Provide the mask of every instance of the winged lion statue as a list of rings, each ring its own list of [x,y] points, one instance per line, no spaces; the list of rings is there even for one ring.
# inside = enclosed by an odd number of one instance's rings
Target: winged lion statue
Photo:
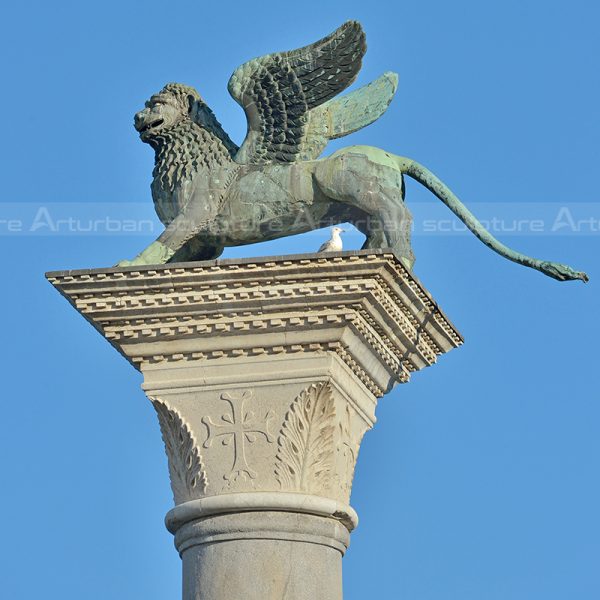
[[[535,269],[558,280],[587,279],[587,275],[562,264],[538,260],[512,250],[494,238],[441,180],[418,162],[370,146],[350,146],[324,158],[319,157],[329,141],[355,132],[382,116],[397,90],[397,76],[389,71],[375,81],[344,96],[337,96],[357,78],[366,49],[365,33],[357,21],[348,21],[328,36],[304,48],[257,57],[234,70],[227,89],[244,110],[248,121],[247,137],[239,148],[230,138],[195,88],[172,82],[148,100],[144,109],[136,114],[134,124],[142,139],[156,151],[151,189],[156,211],[166,230],[132,261],[122,261],[119,266],[216,259],[226,246],[239,246],[304,232],[348,221],[367,236],[363,248],[392,248],[410,268],[414,260],[410,242],[411,216],[404,202],[404,175],[414,178],[437,196],[483,243],[507,259]]]

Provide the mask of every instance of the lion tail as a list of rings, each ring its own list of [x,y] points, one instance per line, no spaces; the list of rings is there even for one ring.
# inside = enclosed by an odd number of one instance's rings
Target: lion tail
[[[537,270],[548,276],[560,281],[575,280],[581,280],[587,283],[589,279],[586,273],[577,271],[564,264],[539,260],[517,252],[497,240],[443,182],[424,166],[411,159],[395,156],[399,170],[422,184],[444,203],[466,226],[478,239],[491,249],[507,259],[517,263]]]

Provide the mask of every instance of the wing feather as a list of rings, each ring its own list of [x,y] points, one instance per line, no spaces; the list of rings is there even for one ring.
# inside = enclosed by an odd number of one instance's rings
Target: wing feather
[[[293,162],[298,159],[306,134],[310,111],[333,98],[351,84],[358,74],[366,48],[365,34],[359,22],[349,21],[328,36],[311,45],[292,51],[272,54],[249,61],[237,69],[231,77],[228,86],[230,94],[244,109],[248,122],[248,132],[245,140],[234,159],[240,163]]]
[[[302,145],[302,149],[297,155],[297,160],[316,160],[330,140],[348,135],[370,124],[380,117],[387,109],[397,90],[398,78],[395,73],[387,72],[376,80],[348,94],[332,99],[310,111],[308,123]]]

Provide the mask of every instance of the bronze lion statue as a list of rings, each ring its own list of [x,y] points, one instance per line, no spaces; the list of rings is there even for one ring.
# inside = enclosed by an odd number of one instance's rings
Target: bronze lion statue
[[[365,35],[360,24],[351,20],[318,42],[293,51],[270,54],[245,63],[232,74],[227,88],[235,100],[244,108],[249,128],[241,148],[232,141],[195,88],[171,82],[147,101],[144,109],[135,115],[135,126],[142,140],[156,151],[151,191],[158,216],[166,228],[158,239],[131,261],[121,261],[120,266],[212,259],[218,257],[226,246],[236,246],[274,239],[344,222],[352,223],[367,236],[363,248],[392,248],[410,268],[414,260],[410,244],[411,216],[404,202],[404,175],[410,176],[431,190],[484,244],[510,260],[538,270],[558,280],[587,279],[587,275],[562,264],[538,260],[513,251],[494,238],[446,186],[425,167],[412,160],[370,146],[349,146],[324,159],[319,157],[329,140],[345,136],[375,121],[385,112],[397,89],[397,75],[388,72],[370,84],[344,96],[337,96],[356,79],[366,50]]]

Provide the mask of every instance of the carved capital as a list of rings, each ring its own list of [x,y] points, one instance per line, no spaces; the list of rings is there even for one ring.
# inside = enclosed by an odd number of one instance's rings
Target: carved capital
[[[422,286],[395,255],[388,251],[360,251],[273,258],[123,268],[49,274],[50,281],[144,374],[143,386],[157,412],[168,458],[174,498],[178,507],[224,495],[259,493],[308,496],[348,505],[361,437],[374,425],[377,399],[396,384],[406,382],[411,373],[435,363],[438,356],[461,344],[461,338]]]
[[[284,384],[265,385],[251,389],[222,391],[216,390],[151,396],[158,415],[169,464],[170,477],[176,504],[223,493],[259,491],[264,492],[288,492],[317,495],[348,503],[360,439],[369,426],[331,381],[322,381],[300,386],[292,380]]]

